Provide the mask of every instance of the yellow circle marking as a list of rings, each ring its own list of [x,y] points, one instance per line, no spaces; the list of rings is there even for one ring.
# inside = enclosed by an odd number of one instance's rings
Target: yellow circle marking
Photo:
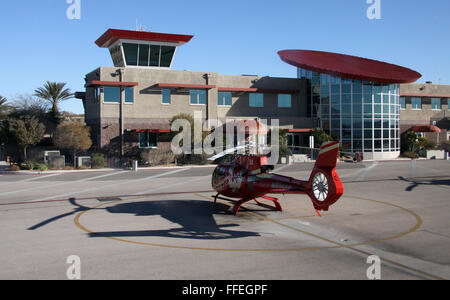
[[[103,203],[77,214],[74,220],[77,227],[88,233],[93,234],[112,240],[134,244],[168,248],[194,250],[216,251],[237,252],[286,252],[293,251],[316,250],[347,248],[366,245],[370,245],[389,240],[397,239],[416,231],[423,224],[421,217],[412,211],[397,205],[385,202],[353,196],[346,196],[347,198],[351,198],[383,204],[397,208],[415,217],[416,221],[415,225],[407,231],[393,236],[366,242],[346,245],[300,229],[295,227],[284,224],[279,221],[254,212],[247,211],[246,213],[259,218],[296,231],[333,244],[333,246],[319,247],[290,248],[286,249],[247,249],[243,248],[239,249],[227,248],[214,248],[194,247],[170,245],[136,241],[107,236],[103,236],[87,228],[81,224],[80,219],[83,215],[92,210],[100,208],[111,203]],[[117,201],[115,203],[134,200],[137,199],[125,199],[127,200]],[[201,196],[205,199],[212,200],[212,198]]]

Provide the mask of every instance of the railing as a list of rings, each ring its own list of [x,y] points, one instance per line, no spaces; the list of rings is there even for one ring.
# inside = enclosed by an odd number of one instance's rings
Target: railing
[[[291,150],[291,152],[295,155],[306,155],[312,160],[317,160],[318,156],[320,152],[320,149],[307,147],[299,146],[288,146]],[[343,151],[342,148],[339,152],[339,157],[342,158],[340,159],[358,161],[356,162],[362,161],[363,157],[361,152],[353,152]]]

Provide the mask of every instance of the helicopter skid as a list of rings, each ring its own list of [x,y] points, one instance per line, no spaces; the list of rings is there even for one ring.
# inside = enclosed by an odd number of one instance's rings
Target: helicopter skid
[[[272,210],[277,211],[281,211],[283,210],[279,202],[279,199],[266,196],[264,196],[258,197],[268,200],[272,201],[274,203],[274,207],[260,202],[255,199],[257,198],[248,198],[242,199],[238,201],[227,198],[219,197],[220,194],[217,194],[214,198],[214,203],[216,203],[218,198],[219,199],[226,200],[226,201],[233,202],[234,204],[233,211],[232,209],[234,215],[238,215],[238,213],[242,205],[250,201],[254,200],[258,206],[259,206]]]

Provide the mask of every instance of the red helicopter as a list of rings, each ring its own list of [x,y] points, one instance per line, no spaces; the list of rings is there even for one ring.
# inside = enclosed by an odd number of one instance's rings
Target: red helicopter
[[[214,198],[216,204],[217,199],[221,199],[234,202],[233,214],[237,215],[242,205],[247,202],[254,201],[260,206],[274,210],[283,211],[278,199],[266,196],[269,194],[307,194],[311,199],[316,210],[320,215],[319,211],[328,211],[329,207],[338,201],[343,194],[344,190],[343,185],[336,171],[337,162],[339,151],[339,142],[328,142],[321,145],[320,152],[308,182],[276,174],[269,173],[274,169],[274,165],[267,165],[267,156],[245,155],[238,156],[233,162],[219,165],[215,170],[212,177],[212,187],[218,193]],[[276,207],[266,205],[258,201],[257,198],[261,198],[272,201]],[[226,197],[240,199],[238,202],[230,199],[218,197],[222,195]]]

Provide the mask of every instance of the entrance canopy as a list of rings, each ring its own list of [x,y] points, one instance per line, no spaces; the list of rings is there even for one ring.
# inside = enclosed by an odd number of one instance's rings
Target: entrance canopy
[[[417,125],[413,127],[412,126],[411,131],[418,133],[421,132],[430,132],[441,133],[441,129],[438,127],[434,125]]]

